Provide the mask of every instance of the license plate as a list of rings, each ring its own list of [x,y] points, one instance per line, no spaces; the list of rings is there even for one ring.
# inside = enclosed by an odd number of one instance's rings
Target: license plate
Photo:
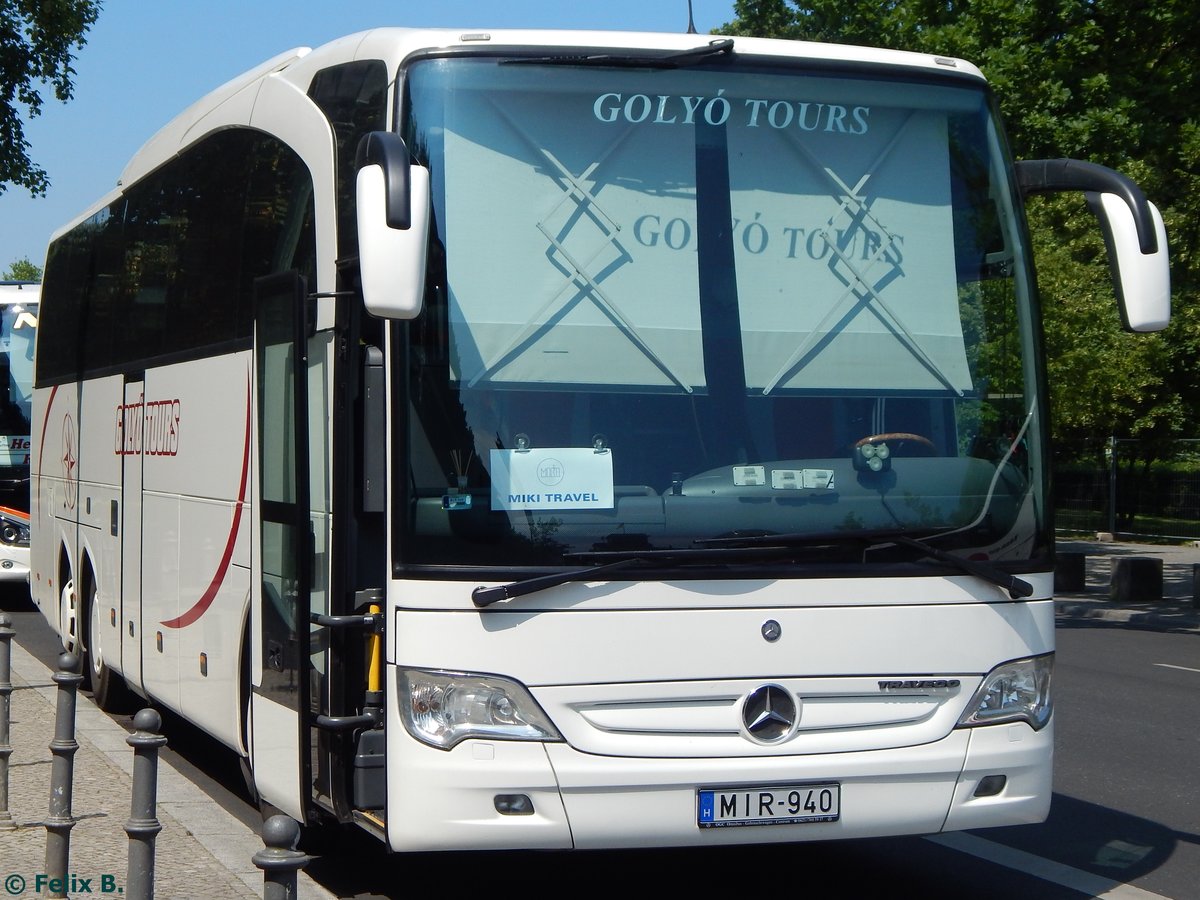
[[[829,822],[837,821],[840,816],[840,783],[827,783],[758,787],[718,790],[699,790],[697,794],[698,826],[703,828]]]

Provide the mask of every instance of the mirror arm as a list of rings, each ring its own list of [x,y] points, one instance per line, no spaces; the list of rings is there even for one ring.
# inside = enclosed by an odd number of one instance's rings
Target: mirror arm
[[[383,172],[386,192],[385,207],[386,224],[390,228],[407,231],[411,226],[411,187],[410,172],[411,158],[402,138],[397,134],[390,132],[370,132],[363,137],[358,146],[356,154],[356,171],[370,165],[379,165]]]
[[[1024,198],[1034,193],[1072,191],[1111,193],[1122,198],[1133,214],[1141,253],[1152,254],[1158,250],[1155,224],[1146,198],[1140,187],[1128,177],[1112,169],[1085,161],[1068,159],[1051,160],[1025,160],[1014,163],[1018,188]]]

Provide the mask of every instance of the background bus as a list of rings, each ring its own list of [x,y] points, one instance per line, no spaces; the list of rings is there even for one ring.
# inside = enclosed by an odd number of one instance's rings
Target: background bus
[[[1085,162],[1011,162],[985,81],[966,61],[841,46],[675,34],[378,30],[276,57],[186,109],[129,161],[116,189],[52,237],[43,280],[34,408],[33,597],[67,644],[82,649],[96,700],[110,706],[127,687],[195,721],[244,757],[262,800],[302,820],[354,821],[398,850],[712,845],[930,832],[1037,821],[1048,811],[1053,740],[1053,541],[1040,321],[1022,198],[1042,189],[1087,191],[1108,235],[1125,322],[1136,331],[1163,327],[1170,307],[1162,218],[1127,178]]]
[[[0,282],[0,384],[4,385],[0,390],[0,581],[27,580],[29,573],[30,446],[34,351],[40,285],[33,282]]]

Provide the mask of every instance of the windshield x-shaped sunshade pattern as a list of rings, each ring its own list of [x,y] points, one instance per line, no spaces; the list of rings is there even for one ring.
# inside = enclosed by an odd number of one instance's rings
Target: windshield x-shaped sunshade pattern
[[[709,387],[702,330],[715,320],[739,328],[745,364],[744,383],[749,391],[907,390],[961,396],[971,390],[957,300],[946,113],[913,107],[854,105],[850,120],[845,106],[822,101],[812,128],[773,126],[775,105],[760,101],[720,123],[724,179],[706,179],[700,160],[703,122],[667,118],[668,94],[645,107],[603,103],[629,94],[595,89],[598,71],[555,70],[556,85],[539,90],[465,92],[445,116],[446,225],[456,379],[476,388],[487,384],[598,385],[689,392]],[[705,257],[727,246],[731,287],[714,295]],[[702,303],[732,305],[738,314],[716,320],[702,316]],[[637,73],[604,73],[606,81],[637,83]],[[715,219],[701,215],[709,208],[730,210]],[[836,84],[819,86],[824,95],[836,94]]]
[[[562,286],[494,360],[469,380],[469,387],[489,377],[515,354],[519,355],[584,299],[590,299],[635,346],[676,385],[686,391],[690,390],[640,335],[636,326],[601,287],[601,282],[619,268],[632,262],[632,258],[619,239],[620,223],[608,215],[594,190],[599,180],[598,172],[604,163],[633,132],[632,126],[624,130],[599,156],[577,175],[561,162],[549,148],[542,146],[507,113],[500,102],[492,101],[495,111],[550,167],[547,174],[562,191],[562,197],[536,225],[549,243],[545,258],[565,276]],[[577,237],[584,231],[595,238],[595,247],[586,258],[578,260],[567,243],[567,236]]]

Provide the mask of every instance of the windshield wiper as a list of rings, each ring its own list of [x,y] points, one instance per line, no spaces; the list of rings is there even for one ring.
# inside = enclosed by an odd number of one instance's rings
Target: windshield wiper
[[[594,560],[595,564],[542,576],[538,576],[494,587],[476,587],[472,592],[473,603],[480,608],[502,601],[530,594],[573,581],[590,580],[596,575],[653,562],[681,565],[719,561],[770,558],[793,552],[796,547],[781,543],[777,545],[746,547],[719,547],[688,549],[658,549],[603,551],[585,551],[565,554],[565,559]]]
[[[1033,586],[1028,582],[987,563],[955,555],[907,536],[893,536],[890,540],[898,544],[919,549],[938,561],[952,565],[965,573],[982,579],[1006,590],[1011,598],[1015,600],[1031,596],[1033,592]]]
[[[936,536],[937,532],[923,534],[919,532],[899,533],[893,530],[855,531],[803,534],[760,534],[698,540],[697,544],[710,547],[740,547],[794,545],[813,545],[843,543],[849,541],[872,544],[892,543],[920,550],[935,560],[951,565],[965,573],[982,579],[1007,591],[1013,600],[1031,596],[1034,591],[1031,584],[988,563],[959,556],[928,544],[914,535],[926,538]]]
[[[630,567],[641,562],[639,557],[625,556],[616,561],[536,577],[494,587],[476,587],[472,592],[472,601],[476,607],[483,608],[497,602],[515,598],[563,584],[571,581],[584,580],[596,574]]]
[[[1013,600],[1031,596],[1034,590],[1028,582],[986,563],[957,556],[923,542],[912,536],[921,532],[899,534],[893,530],[781,534],[761,533],[697,540],[695,549],[659,549],[612,551],[586,551],[567,554],[568,558],[594,560],[595,564],[491,587],[476,587],[472,592],[472,600],[476,607],[483,608],[498,602],[523,596],[574,581],[590,580],[599,575],[653,562],[683,565],[721,561],[773,558],[794,552],[797,547],[844,544],[848,542],[871,544],[891,543],[921,550],[933,559],[953,566],[962,572],[982,579],[1007,591]]]
[[[535,57],[517,57],[504,59],[499,62],[504,65],[527,65],[531,64],[618,67],[660,68],[683,68],[722,54],[733,54],[734,40],[727,38],[713,41],[700,47],[659,56],[619,55],[611,54],[575,55],[569,54]]]

